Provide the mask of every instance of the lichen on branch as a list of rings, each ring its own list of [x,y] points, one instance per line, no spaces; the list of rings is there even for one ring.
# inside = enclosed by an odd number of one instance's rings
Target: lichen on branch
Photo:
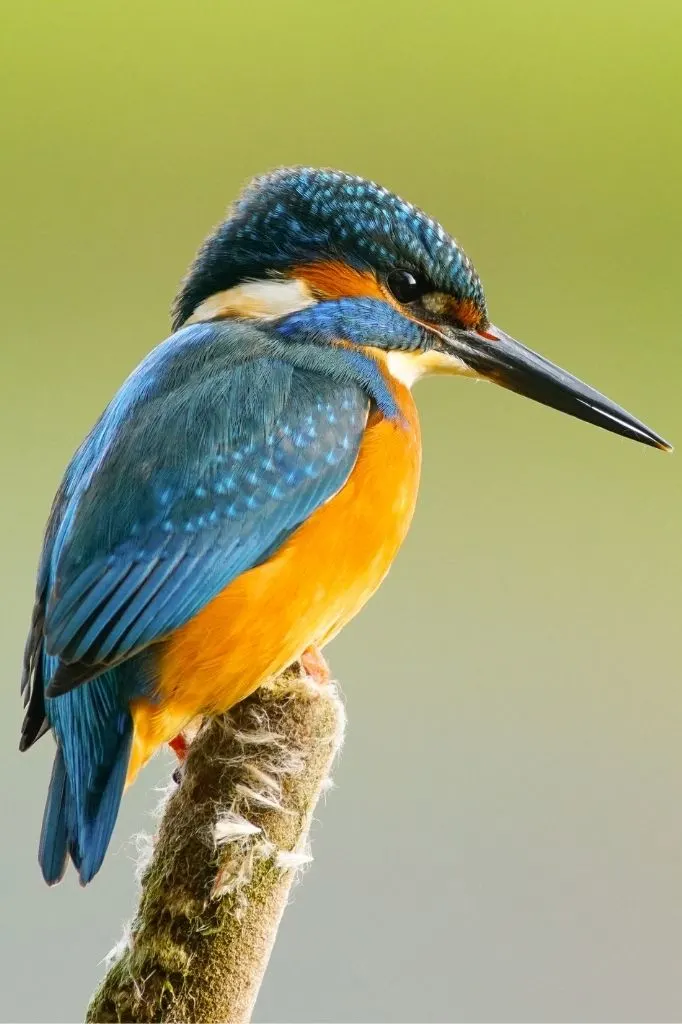
[[[206,721],[191,744],[179,784],[165,803],[158,835],[142,877],[140,902],[135,919],[112,955],[113,962],[87,1010],[88,1022],[226,1022],[240,1024],[249,1020],[296,870],[310,859],[307,838],[312,814],[342,740],[345,717],[342,704],[332,684],[317,685],[297,665],[223,715]]]

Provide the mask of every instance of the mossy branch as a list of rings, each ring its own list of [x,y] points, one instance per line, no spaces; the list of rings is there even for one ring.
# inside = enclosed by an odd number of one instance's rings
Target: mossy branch
[[[137,914],[87,1012],[88,1022],[226,1022],[240,1024],[249,1020],[296,870],[308,860],[307,838],[311,817],[342,739],[345,712],[333,685],[317,685],[295,667],[239,704],[228,714],[208,721],[192,742],[179,784],[166,803],[155,845],[141,881],[142,890]]]

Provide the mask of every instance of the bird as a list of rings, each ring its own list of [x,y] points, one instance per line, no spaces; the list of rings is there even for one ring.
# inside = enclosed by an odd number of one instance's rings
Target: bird
[[[39,864],[48,885],[60,881],[70,859],[83,886],[100,871],[124,791],[155,751],[167,743],[182,757],[189,722],[227,711],[289,665],[301,660],[321,683],[329,675],[322,650],[357,613],[383,581],[407,533],[417,498],[421,459],[420,425],[411,385],[428,372],[487,380],[580,419],[661,450],[672,449],[664,439],[606,397],[504,333],[489,320],[481,279],[459,243],[424,211],[370,180],[332,169],[293,167],[274,170],[251,180],[197,253],[173,305],[172,331],[131,373],[73,456],[54,500],[45,531],[22,677],[25,713],[19,748],[24,751],[50,730],[57,746],[39,842]]]

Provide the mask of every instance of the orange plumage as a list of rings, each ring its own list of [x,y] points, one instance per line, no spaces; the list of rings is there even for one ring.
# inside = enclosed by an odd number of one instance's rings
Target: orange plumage
[[[268,561],[242,574],[167,642],[160,664],[157,700],[138,699],[133,706],[135,732],[127,782],[132,782],[140,768],[161,744],[169,741],[200,713],[225,711],[298,658],[308,645],[325,646],[361,608],[383,580],[406,534],[414,511],[421,465],[421,444],[418,414],[409,389],[389,375],[383,355],[376,354],[402,417],[389,420],[376,411],[370,417],[353,472],[339,492],[310,516]]]
[[[661,437],[603,396],[490,324],[481,282],[470,260],[444,228],[416,207],[370,181],[332,170],[285,168],[255,180],[203,244],[175,300],[172,336],[155,348],[125,382],[68,466],[46,529],[22,680],[26,709],[20,745],[25,750],[50,728],[58,742],[38,850],[43,876],[51,885],[61,878],[70,857],[84,885],[97,874],[109,845],[123,789],[159,745],[171,741],[181,757],[192,718],[229,708],[298,658],[315,672],[311,656],[347,623],[381,583],[406,533],[415,505],[421,457],[418,417],[408,389],[425,372],[484,378],[594,424],[661,449],[670,447]]]

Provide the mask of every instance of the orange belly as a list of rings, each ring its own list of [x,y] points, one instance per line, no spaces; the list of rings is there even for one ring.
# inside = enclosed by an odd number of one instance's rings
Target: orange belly
[[[267,562],[244,573],[167,641],[160,658],[157,702],[134,701],[135,736],[128,774],[128,783],[157,747],[175,737],[197,714],[225,711],[298,658],[311,643],[322,647],[359,611],[384,578],[406,534],[414,511],[419,479],[421,448],[418,414],[409,390],[395,381],[391,388],[403,415],[402,423],[373,414],[368,423],[353,472],[339,493],[313,513]]]

